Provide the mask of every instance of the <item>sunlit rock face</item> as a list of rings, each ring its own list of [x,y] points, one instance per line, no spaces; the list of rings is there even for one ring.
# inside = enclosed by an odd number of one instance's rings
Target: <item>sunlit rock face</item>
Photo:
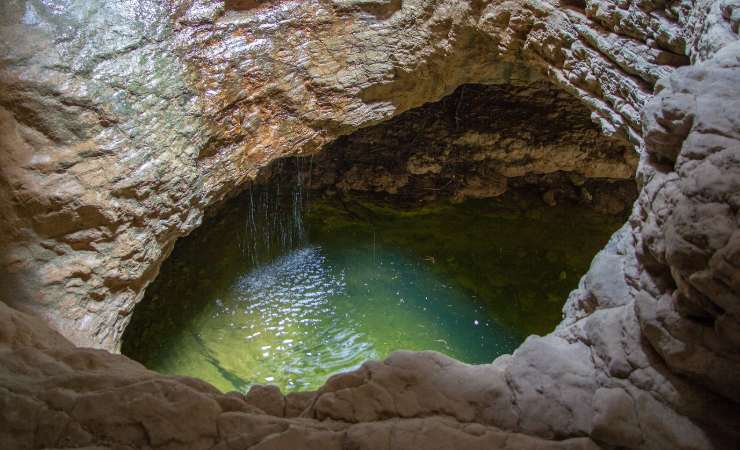
[[[657,6],[618,7],[608,2],[562,7],[539,1],[488,3],[476,1],[315,1],[231,2],[196,0],[169,2],[146,1],[66,3],[12,0],[1,5],[4,49],[2,55],[2,188],[3,295],[16,306],[42,317],[77,344],[116,350],[132,309],[177,238],[199,225],[204,209],[236,191],[272,160],[282,156],[314,153],[336,138],[446,95],[463,83],[527,85],[544,79],[584,104],[603,133],[639,148],[642,143],[639,114],[657,78],[686,63],[685,46],[709,51],[725,40],[727,22],[713,4],[675,5],[653,12]]]
[[[0,297],[36,318],[0,304],[1,385],[0,442],[3,448],[94,446],[200,448],[669,448],[730,449],[738,443],[740,362],[738,199],[740,174],[738,5],[731,1],[640,2],[523,0],[492,3],[462,0],[229,2],[200,0],[178,1],[65,2],[8,0],[0,4],[0,243],[2,250]],[[597,257],[566,305],[564,321],[552,335],[530,338],[513,354],[488,365],[467,366],[434,353],[401,353],[330,380],[318,393],[284,397],[268,389],[246,396],[221,394],[200,381],[157,376],[122,356],[76,348],[46,324],[79,345],[116,349],[132,309],[176,239],[199,225],[204,209],[234,192],[276,157],[314,153],[337,138],[442,97],[463,83],[528,85],[545,80],[587,105],[601,132],[641,150],[637,180],[641,190],[628,223]]]

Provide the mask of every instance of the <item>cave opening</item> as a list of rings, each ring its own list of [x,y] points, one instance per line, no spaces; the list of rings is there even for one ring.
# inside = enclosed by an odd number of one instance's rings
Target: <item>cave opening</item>
[[[263,169],[255,182],[212,213],[201,228],[179,242],[134,313],[123,339],[122,352],[158,372],[199,377],[224,390],[247,391],[253,384],[275,384],[285,391],[314,390],[334,373],[350,370],[367,360],[384,358],[396,350],[435,350],[471,364],[488,363],[515,350],[528,335],[549,333],[560,322],[563,304],[596,253],[623,222],[636,195],[633,174],[637,159],[631,146],[619,140],[603,136],[583,104],[547,83],[528,85],[464,85],[442,99],[404,113],[388,121],[339,138],[314,155],[280,160]]]

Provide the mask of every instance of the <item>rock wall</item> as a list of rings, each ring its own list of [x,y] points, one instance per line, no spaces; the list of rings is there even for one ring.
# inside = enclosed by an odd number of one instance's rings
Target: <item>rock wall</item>
[[[740,244],[738,204],[740,156],[738,4],[731,1],[631,2],[573,1],[559,5],[547,2],[382,1],[228,2],[239,11],[225,11],[221,2],[88,1],[83,6],[12,0],[0,6],[2,43],[0,82],[0,195],[4,301],[39,316],[76,343],[115,349],[129,312],[177,237],[197,226],[205,208],[236,189],[275,157],[313,152],[337,136],[370,125],[449,92],[462,82],[528,84],[544,78],[586,103],[605,134],[628,141],[641,150],[637,181],[641,190],[630,219],[599,255],[566,304],[564,321],[552,335],[530,338],[514,353],[488,365],[468,366],[433,353],[400,353],[329,380],[317,393],[283,396],[269,388],[255,388],[249,395],[221,394],[197,380],[159,376],[119,355],[75,347],[38,319],[0,303],[0,441],[4,448],[107,446],[126,448],[637,448],[731,449],[740,441],[739,350]]]
[[[447,94],[463,83],[527,85],[544,79],[584,103],[604,134],[641,147],[640,112],[657,78],[688,62],[686,54],[699,60],[733,38],[731,6],[708,3],[629,3],[591,2],[562,5],[538,0],[499,2],[465,0],[224,2],[217,0],[130,0],[112,3],[100,0],[49,5],[29,0],[10,0],[0,5],[0,32],[4,42],[0,56],[0,148],[0,206],[6,219],[0,223],[1,295],[6,302],[41,317],[76,344],[116,350],[132,310],[176,239],[199,225],[204,209],[239,189],[268,163],[282,156],[312,154],[337,137],[379,122]]]
[[[632,146],[620,140],[603,136],[597,125],[590,121],[590,111],[570,95],[545,82],[537,82],[526,86],[504,85],[464,85],[442,99],[405,112],[392,119],[339,138],[311,157],[280,162],[280,167],[265,167],[258,179],[279,177],[284,184],[292,186],[298,179],[307,189],[318,190],[329,195],[337,192],[379,196],[408,205],[444,198],[461,201],[467,198],[487,198],[500,196],[511,190],[538,193],[551,207],[563,202],[579,203],[607,214],[627,213],[636,197],[634,178],[638,155]]]

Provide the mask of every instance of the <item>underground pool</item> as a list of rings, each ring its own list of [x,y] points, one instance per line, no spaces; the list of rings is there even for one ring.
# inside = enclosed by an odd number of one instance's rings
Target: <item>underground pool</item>
[[[593,257],[623,221],[622,217],[605,216],[579,206],[548,207],[538,199],[514,194],[497,199],[443,202],[404,208],[381,201],[359,197],[307,199],[289,195],[289,200],[276,200],[274,193],[250,191],[234,200],[189,237],[180,241],[134,314],[123,341],[123,353],[164,374],[193,376],[206,380],[222,390],[246,392],[252,384],[275,384],[285,392],[317,389],[332,374],[351,369],[370,359],[381,359],[399,349],[438,351],[468,363],[489,363],[502,354],[511,353],[530,334],[546,334],[560,322],[562,305]]]

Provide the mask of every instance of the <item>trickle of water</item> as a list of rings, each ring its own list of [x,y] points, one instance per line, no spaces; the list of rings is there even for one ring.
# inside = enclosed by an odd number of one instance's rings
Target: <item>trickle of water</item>
[[[245,219],[244,232],[242,236],[244,255],[254,267],[272,260],[275,256],[283,254],[306,243],[306,232],[303,221],[303,191],[302,184],[298,183],[287,196],[279,184],[264,186],[250,187],[247,199],[248,203],[248,213]]]

